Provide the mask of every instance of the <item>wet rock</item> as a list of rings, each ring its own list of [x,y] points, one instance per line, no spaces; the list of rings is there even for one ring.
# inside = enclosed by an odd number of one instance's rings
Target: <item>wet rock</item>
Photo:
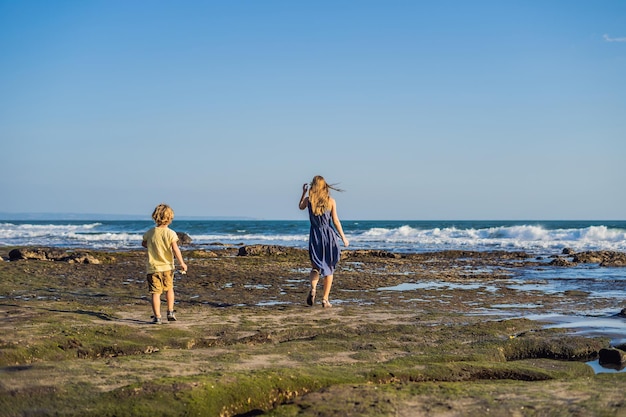
[[[49,248],[17,248],[19,249],[14,249],[9,252],[9,258],[11,261],[31,259],[34,260],[57,260],[67,255],[65,252],[61,250]]]
[[[600,339],[588,339],[576,336],[565,336],[557,334],[551,335],[540,332],[534,332],[532,333],[523,333],[512,339],[504,348],[503,352],[507,360],[514,360],[534,358],[544,358],[564,360],[574,360],[589,359],[595,356],[597,352],[606,346],[607,341]]]
[[[188,245],[192,243],[192,239],[187,233],[181,232],[176,232],[177,236],[178,236],[179,242],[177,242],[181,245]]]
[[[9,252],[9,257],[11,261],[22,260],[44,260],[85,264],[101,264],[100,260],[86,252],[79,252],[69,253],[62,250],[50,248],[20,248],[18,249],[14,249]]]
[[[604,348],[599,351],[599,364],[605,364],[622,365],[626,364],[626,352],[619,349],[613,348]]]
[[[626,253],[613,251],[586,251],[574,255],[573,262],[578,263],[596,263],[601,265],[599,266],[610,267],[626,267]]]
[[[388,258],[399,259],[403,257],[399,254],[382,250],[352,250],[348,251],[342,251],[342,258],[353,257],[369,257]]]
[[[92,255],[87,253],[73,253],[68,256],[57,260],[64,261],[69,263],[90,264],[98,264],[102,263],[96,258]]]
[[[572,267],[577,265],[573,262],[565,258],[559,257],[551,261],[550,264],[551,266],[566,267]]]
[[[215,258],[219,256],[214,252],[209,250],[208,250],[195,250],[188,253],[188,256],[192,258]]]
[[[269,256],[282,255],[286,253],[286,251],[284,247],[276,245],[250,245],[241,247],[238,252],[238,256]]]
[[[568,290],[564,291],[564,294],[570,297],[588,297],[590,294],[590,292],[579,290]]]
[[[613,259],[601,262],[600,265],[602,267],[626,267],[626,258],[625,258],[619,257],[621,258]]]
[[[565,255],[572,255],[576,252],[573,249],[569,248],[565,248],[562,250],[562,254]]]

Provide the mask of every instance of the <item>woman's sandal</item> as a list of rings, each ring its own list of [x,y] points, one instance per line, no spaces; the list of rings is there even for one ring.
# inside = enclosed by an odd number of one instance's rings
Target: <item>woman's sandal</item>
[[[316,292],[315,289],[311,289],[307,297],[306,304],[312,307],[315,301]]]
[[[322,307],[325,308],[331,308],[332,306],[327,299],[323,299],[322,302]]]

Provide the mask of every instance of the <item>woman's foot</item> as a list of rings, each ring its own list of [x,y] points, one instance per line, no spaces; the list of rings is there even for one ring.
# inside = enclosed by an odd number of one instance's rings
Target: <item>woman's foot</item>
[[[312,307],[315,301],[316,291],[315,289],[311,289],[307,297],[306,304]]]
[[[331,308],[332,306],[327,299],[323,299],[322,302],[322,307],[325,308]]]

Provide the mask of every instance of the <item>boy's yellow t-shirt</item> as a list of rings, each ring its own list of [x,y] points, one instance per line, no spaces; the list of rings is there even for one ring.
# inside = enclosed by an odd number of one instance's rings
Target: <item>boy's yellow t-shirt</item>
[[[174,260],[174,256],[172,248],[172,243],[177,242],[178,238],[177,233],[167,227],[154,227],[143,234],[143,240],[147,242],[148,256],[147,273],[152,273],[173,270],[175,269]]]

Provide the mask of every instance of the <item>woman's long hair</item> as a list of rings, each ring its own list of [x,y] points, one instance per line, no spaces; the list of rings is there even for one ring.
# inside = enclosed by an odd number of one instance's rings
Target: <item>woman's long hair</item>
[[[342,190],[328,184],[322,176],[317,175],[312,180],[308,194],[313,214],[319,216],[330,209],[330,189],[337,191],[342,191]]]

